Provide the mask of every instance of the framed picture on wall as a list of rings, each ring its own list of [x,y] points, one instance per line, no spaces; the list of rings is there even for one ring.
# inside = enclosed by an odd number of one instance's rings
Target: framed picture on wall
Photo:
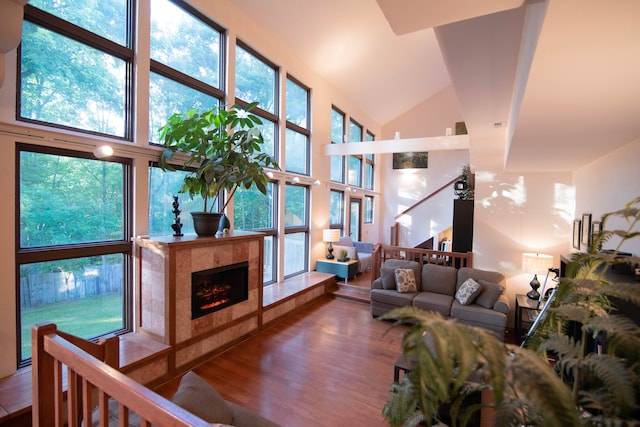
[[[602,229],[602,225],[601,221],[593,221],[592,224],[591,233],[591,237],[592,241],[601,233]]]
[[[578,250],[580,249],[581,226],[581,221],[576,219],[573,223],[572,244],[573,247]]]
[[[591,215],[590,213],[588,214],[583,214],[582,216],[581,235],[581,243],[586,246],[590,245],[591,229]]]

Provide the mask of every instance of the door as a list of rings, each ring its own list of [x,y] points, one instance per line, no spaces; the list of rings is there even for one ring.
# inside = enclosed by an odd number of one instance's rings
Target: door
[[[353,199],[353,197],[350,201],[349,218],[349,235],[353,241],[361,241],[362,208],[361,210],[362,200],[360,199]]]

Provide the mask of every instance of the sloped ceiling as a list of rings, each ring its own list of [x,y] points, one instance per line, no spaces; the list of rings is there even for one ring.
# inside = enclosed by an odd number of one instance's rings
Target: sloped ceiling
[[[471,162],[481,167],[520,171],[573,170],[618,147],[640,138],[640,3],[636,0],[499,0],[488,2],[469,0],[300,0],[230,0],[249,17],[266,28],[278,40],[383,126],[449,85],[453,86],[470,135]]]

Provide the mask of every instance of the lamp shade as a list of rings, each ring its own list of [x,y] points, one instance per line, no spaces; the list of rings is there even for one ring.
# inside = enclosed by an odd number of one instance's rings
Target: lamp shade
[[[534,274],[545,275],[549,269],[553,267],[553,256],[544,254],[532,253],[522,253],[522,269],[527,273]]]
[[[338,242],[340,239],[340,230],[338,229],[324,229],[323,232],[323,241],[326,242]]]

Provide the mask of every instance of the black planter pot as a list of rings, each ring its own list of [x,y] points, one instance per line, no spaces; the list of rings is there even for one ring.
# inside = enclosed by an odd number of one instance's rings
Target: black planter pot
[[[194,230],[198,236],[213,236],[217,234],[220,219],[222,215],[221,213],[197,212],[191,212],[192,217],[194,225]]]

